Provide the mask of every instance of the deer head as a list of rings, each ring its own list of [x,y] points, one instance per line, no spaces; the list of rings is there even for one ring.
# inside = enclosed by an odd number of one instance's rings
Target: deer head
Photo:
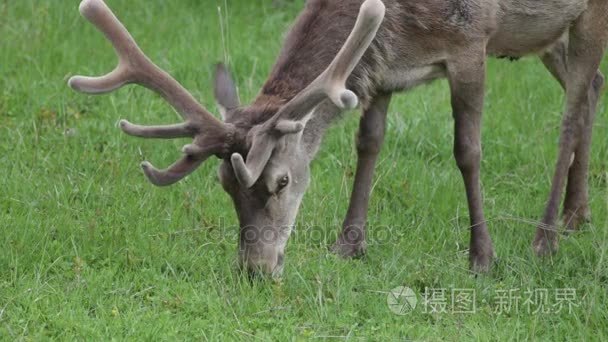
[[[242,266],[250,271],[278,275],[282,272],[284,249],[309,180],[309,157],[301,143],[303,129],[317,106],[324,101],[330,101],[340,109],[355,108],[358,102],[357,96],[345,87],[345,82],[372,41],[384,16],[384,6],[380,0],[366,0],[361,7],[355,26],[342,48],[326,70],[303,90],[279,109],[266,122],[248,127],[231,123],[231,118],[241,111],[232,82],[226,70],[221,66],[217,69],[215,93],[223,110],[225,121],[221,121],[211,114],[185,89],[167,73],[154,64],[141,50],[125,28],[102,0],[83,0],[80,5],[80,13],[100,30],[113,45],[118,57],[118,64],[112,72],[100,77],[73,76],[68,83],[75,90],[91,94],[100,94],[109,92],[131,83],[139,84],[160,94],[184,119],[184,123],[162,126],[144,126],[133,124],[125,120],[120,121],[120,128],[129,135],[145,138],[175,138],[190,137],[194,140],[182,149],[183,157],[164,170],[159,170],[146,161],[141,166],[148,179],[157,186],[171,185],[187,176],[212,155],[223,160],[219,172],[221,183],[233,200],[240,224],[240,259]]]

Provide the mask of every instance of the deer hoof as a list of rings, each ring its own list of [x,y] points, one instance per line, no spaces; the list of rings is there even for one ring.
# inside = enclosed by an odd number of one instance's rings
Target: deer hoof
[[[491,247],[484,250],[475,251],[477,250],[471,250],[469,256],[469,264],[471,272],[478,274],[488,273],[491,269],[493,263],[494,257],[494,253]]]
[[[535,253],[537,257],[542,258],[551,256],[555,254],[558,250],[558,246],[559,244],[557,234],[546,234],[542,232],[539,234],[537,234],[532,246]]]
[[[361,257],[365,254],[366,250],[366,242],[364,241],[353,243],[347,241],[341,237],[340,237],[330,249],[332,253],[333,253],[343,258],[348,259],[357,258]]]
[[[585,224],[591,222],[591,215],[588,209],[573,210],[575,211],[569,210],[565,211],[563,215],[563,223],[566,228],[565,233],[573,233],[579,230]]]

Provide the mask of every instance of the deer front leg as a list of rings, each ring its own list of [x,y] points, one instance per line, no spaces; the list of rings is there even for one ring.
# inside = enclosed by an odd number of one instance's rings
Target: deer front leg
[[[347,214],[343,224],[343,229],[337,241],[332,248],[333,252],[343,257],[355,257],[361,255],[365,252],[366,244],[365,235],[368,205],[375,166],[377,158],[384,140],[387,112],[391,97],[390,93],[376,96],[369,108],[364,110],[360,123],[360,127],[357,138],[358,163],[350,202]]]
[[[566,108],[562,124],[558,157],[549,197],[541,224],[538,226],[533,244],[533,248],[538,256],[545,256],[554,253],[558,247],[558,236],[556,226],[557,215],[566,177],[568,177],[569,198],[565,204],[565,212],[568,216],[568,209],[577,210],[582,209],[570,207],[586,204],[586,183],[592,120],[595,112],[594,106],[597,102],[594,88],[598,88],[597,95],[604,79],[597,71],[608,40],[608,21],[606,20],[608,11],[608,3],[600,1],[590,2],[589,8],[575,21],[570,30],[567,59],[566,92]],[[578,159],[578,165],[571,165],[573,153]]]
[[[468,204],[471,228],[469,258],[471,270],[475,272],[486,272],[490,269],[494,254],[492,243],[483,213],[482,198],[480,184],[481,138],[481,123],[484,98],[485,64],[485,53],[481,51],[473,56],[469,54],[447,64],[448,78],[450,83],[453,114],[455,122],[454,153],[457,165],[463,177]]]
[[[575,231],[579,229],[582,224],[589,221],[591,216],[588,200],[588,179],[589,157],[593,124],[596,112],[599,96],[604,83],[604,78],[598,69],[595,76],[588,94],[589,102],[589,111],[584,114],[584,125],[574,152],[574,158],[568,172],[568,176],[565,199],[563,209],[563,222],[568,231]],[[551,73],[558,81],[564,90],[566,90],[567,74],[567,54],[568,48],[567,41],[563,40],[541,57],[544,64]]]
[[[584,114],[582,131],[574,152],[574,158],[569,170],[563,209],[563,221],[568,231],[577,231],[583,223],[589,222],[591,218],[591,214],[588,201],[588,175],[592,132],[599,96],[604,83],[603,75],[597,71],[588,95],[589,99],[588,111]]]

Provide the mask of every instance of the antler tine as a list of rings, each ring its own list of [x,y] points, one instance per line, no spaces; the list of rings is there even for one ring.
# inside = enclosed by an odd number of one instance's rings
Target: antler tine
[[[351,91],[346,89],[346,81],[364,54],[375,37],[378,30],[384,18],[385,12],[385,7],[381,0],[368,0],[363,3],[354,28],[343,46],[326,71],[323,84],[325,93],[339,108],[350,109],[356,107],[358,100],[356,95]]]
[[[327,97],[340,109],[351,109],[357,106],[358,98],[354,93],[346,88],[346,81],[373,40],[383,20],[385,12],[385,7],[381,0],[366,0],[361,7],[354,27],[345,43],[329,66],[307,87],[283,107],[275,116],[275,121],[282,119],[299,119],[309,113],[312,109]]]
[[[172,77],[153,63],[142,51],[127,30],[110,9],[102,0],[83,0],[79,7],[81,14],[101,31],[112,44],[118,56],[119,60],[117,67],[107,75],[99,77],[74,76],[69,81],[69,85],[76,90],[92,94],[100,94],[109,92],[129,83],[136,83],[144,86],[158,93],[164,98],[187,120],[219,127],[222,123],[201,106],[195,98]]]
[[[383,20],[385,12],[385,7],[381,0],[366,0],[361,7],[354,27],[345,43],[329,66],[309,85],[284,106],[269,120],[264,125],[265,129],[285,134],[296,133],[302,130],[303,126],[294,124],[294,121],[302,120],[320,103],[328,97],[339,109],[351,109],[357,106],[358,98],[354,93],[346,88],[346,81],[373,40]],[[235,153],[231,156],[231,161],[239,182],[246,187],[251,187],[258,179],[271,155],[274,145],[266,139],[253,140],[252,147],[245,163],[241,155]]]
[[[255,137],[248,155],[247,162],[246,164],[241,155],[237,153],[232,154],[231,161],[236,177],[240,184],[247,188],[253,186],[260,176],[264,168],[272,153],[274,146],[274,142],[267,134],[258,134]],[[249,156],[257,156],[254,158],[250,158]]]
[[[180,159],[168,168],[164,170],[158,170],[153,165],[148,162],[143,162],[141,166],[148,180],[155,185],[160,186],[168,186],[177,182],[190,174],[200,166],[205,161],[205,157],[201,158],[189,155],[185,155]]]
[[[187,122],[171,125],[149,126],[145,126],[133,124],[126,120],[121,120],[119,124],[121,129],[126,133],[132,136],[147,138],[159,138],[164,139],[181,138],[192,137],[197,133],[197,129],[191,122]]]
[[[153,184],[161,186],[173,184],[189,174],[211,155],[224,152],[225,141],[231,133],[231,129],[211,114],[180,84],[172,77],[153,63],[141,50],[131,35],[106,4],[101,0],[83,0],[79,7],[81,14],[104,34],[113,46],[118,57],[118,64],[112,72],[100,77],[73,76],[68,83],[75,90],[92,94],[100,94],[109,92],[131,83],[139,84],[160,94],[185,119],[184,123],[160,126],[146,126],[136,125],[122,119],[120,123],[121,129],[129,135],[146,138],[170,138],[193,137],[196,143],[184,147],[183,151],[186,155],[167,169],[160,171],[147,162],[142,163],[143,171]]]

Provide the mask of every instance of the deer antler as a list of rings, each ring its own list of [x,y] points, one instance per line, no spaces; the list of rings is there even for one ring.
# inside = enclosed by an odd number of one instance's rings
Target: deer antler
[[[346,81],[373,40],[383,20],[385,12],[385,7],[381,0],[366,0],[361,7],[354,27],[341,49],[325,71],[288,103],[275,115],[276,119],[299,119],[328,97],[339,109],[354,109],[358,103],[358,98],[354,93],[346,88]]]
[[[142,51],[126,29],[102,0],[83,0],[79,6],[80,13],[101,31],[112,44],[118,56],[118,65],[113,71],[104,76],[98,77],[73,76],[68,83],[75,90],[91,94],[100,94],[109,92],[131,83],[139,84],[158,93],[185,119],[184,123],[162,126],[141,126],[121,119],[120,128],[129,135],[146,138],[169,138],[194,137],[194,144],[186,145],[183,150],[186,155],[167,169],[160,171],[147,162],[142,163],[143,171],[153,184],[160,186],[170,185],[182,179],[192,172],[211,155],[225,153],[234,132],[234,128],[218,120],[203,107],[189,92],[167,73],[154,64]]]
[[[277,132],[285,134],[294,133],[302,130],[303,126],[293,123],[306,115],[325,99],[330,99],[339,109],[351,109],[357,106],[358,98],[353,92],[347,89],[345,83],[350,75],[373,40],[383,20],[385,12],[385,7],[381,0],[366,0],[361,7],[354,28],[341,49],[325,71],[320,74],[316,79],[278,111],[273,117],[264,124],[264,128],[253,140],[246,164],[239,153],[232,154],[231,161],[238,180],[244,187],[251,187],[258,179],[271,155],[275,145],[272,133]]]

